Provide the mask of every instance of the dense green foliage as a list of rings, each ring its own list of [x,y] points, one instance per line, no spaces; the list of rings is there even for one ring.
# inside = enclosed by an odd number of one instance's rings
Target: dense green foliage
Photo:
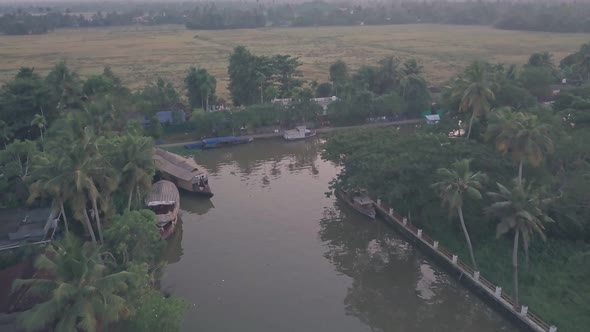
[[[230,81],[229,88],[233,101],[236,106],[243,105],[251,105],[257,103],[261,104],[274,98],[279,97],[283,98],[292,96],[294,89],[300,86],[303,82],[297,78],[302,75],[298,69],[301,64],[298,59],[289,55],[283,55],[277,54],[270,57],[253,55],[248,49],[243,46],[237,46],[230,56],[228,70]]]
[[[162,104],[180,99],[174,89],[161,79],[135,94],[131,93],[109,69],[84,81],[64,63],[59,63],[43,80],[31,69],[23,68],[14,79],[3,86],[0,99],[4,149],[0,151],[1,186],[5,189],[0,197],[3,206],[23,206],[25,201],[33,205],[48,206],[61,214],[63,239],[53,243],[37,258],[35,266],[39,272],[34,279],[22,280],[15,283],[15,291],[22,291],[38,304],[21,314],[20,323],[26,331],[36,331],[42,328],[53,328],[59,331],[104,331],[117,324],[129,325],[129,330],[141,331],[151,324],[168,324],[168,331],[178,331],[184,306],[183,301],[162,295],[157,287],[157,271],[162,263],[158,260],[165,242],[161,240],[154,212],[134,209],[144,206],[143,199],[150,190],[155,171],[153,163],[153,138],[142,136],[143,129],[134,118],[141,107],[145,115],[154,114]],[[146,319],[149,313],[159,316],[162,322]]]
[[[512,294],[516,301],[529,306],[545,320],[558,326],[560,330],[577,331],[588,325],[588,287],[583,284],[590,272],[586,257],[590,249],[589,197],[590,193],[590,160],[588,138],[590,88],[588,84],[577,88],[564,86],[553,105],[536,105],[534,99],[523,104],[523,99],[499,92],[509,89],[522,89],[528,96],[535,91],[522,78],[531,68],[543,70],[554,79],[556,71],[548,54],[533,54],[521,71],[499,65],[475,64],[454,80],[442,99],[449,111],[438,125],[424,125],[413,135],[406,135],[394,129],[342,133],[329,138],[323,157],[344,168],[332,185],[338,187],[367,188],[374,197],[379,197],[447,247],[462,257],[470,257],[470,241],[473,247],[473,263],[488,278]],[[586,50],[583,46],[569,66],[582,71]],[[470,117],[475,119],[470,140],[466,136]],[[489,180],[475,179],[479,172],[485,173]],[[438,195],[447,209],[438,207]],[[463,195],[474,198],[464,202]],[[501,94],[502,98],[490,97]],[[525,261],[524,267],[517,262]],[[578,71],[575,76],[583,78]]]
[[[590,32],[590,26],[586,19],[590,14],[590,4],[582,2],[571,2],[563,3],[507,1],[497,2],[484,1],[470,2],[455,2],[435,1],[431,2],[411,1],[388,3],[379,2],[360,5],[346,1],[338,2],[270,3],[226,2],[198,4],[180,1],[176,3],[120,3],[55,4],[50,7],[39,7],[6,5],[0,8],[0,31],[7,34],[38,34],[65,27],[110,26],[141,24],[153,25],[158,24],[184,24],[190,29],[202,30],[221,29],[258,28],[268,26],[293,27],[310,26],[375,25],[421,23],[457,24],[468,25],[490,25],[499,29],[561,32]],[[79,13],[94,13],[89,17]]]
[[[44,301],[20,315],[20,322],[26,331],[35,331],[52,326],[58,331],[66,331],[79,330],[92,332],[101,330],[110,323],[129,317],[132,311],[129,301],[124,297],[136,275],[125,271],[117,272],[111,272],[106,265],[99,248],[89,243],[81,244],[79,240],[69,233],[64,240],[49,247],[46,252],[38,257],[34,265],[46,278],[18,280],[12,285],[17,290],[23,288],[28,295],[38,297]]]

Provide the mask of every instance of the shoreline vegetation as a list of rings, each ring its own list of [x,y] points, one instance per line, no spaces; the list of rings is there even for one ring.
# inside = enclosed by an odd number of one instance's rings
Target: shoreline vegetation
[[[323,2],[283,3],[222,1],[213,3],[197,4],[186,2],[154,3],[105,3],[96,2],[80,3],[44,3],[37,5],[20,6],[15,4],[0,4],[0,32],[11,35],[46,34],[57,28],[72,27],[89,27],[145,25],[181,24],[192,30],[217,30],[274,27],[345,26],[413,24],[418,23],[490,26],[497,29],[557,32],[590,32],[586,19],[590,14],[590,4],[583,2],[512,2],[508,1],[496,2],[423,2],[409,1],[394,3],[357,4],[344,1],[338,2]]]
[[[0,204],[3,208],[50,207],[61,215],[57,241],[24,256],[32,258],[38,272],[15,282],[13,288],[22,301],[18,321],[29,332],[48,326],[61,330],[105,331],[119,327],[127,331],[179,331],[186,303],[180,299],[160,293],[157,278],[165,263],[158,258],[166,243],[160,239],[153,212],[143,209],[143,199],[150,190],[155,172],[152,156],[155,142],[175,133],[188,133],[194,139],[272,127],[289,128],[299,124],[329,124],[338,128],[383,120],[419,119],[436,113],[442,117],[438,123],[420,125],[412,135],[390,128],[339,132],[328,139],[323,157],[343,167],[333,186],[363,187],[390,204],[463,257],[468,257],[469,242],[473,248],[473,262],[485,275],[539,312],[542,318],[568,332],[589,325],[586,258],[590,236],[588,133],[590,102],[590,44],[584,44],[557,65],[549,52],[534,53],[520,66],[474,61],[440,91],[432,93],[421,62],[413,58],[400,59],[390,54],[354,70],[341,58],[328,65],[329,80],[319,82],[305,78],[300,57],[280,53],[258,54],[243,46],[233,47],[227,66],[231,103],[218,95],[218,80],[205,66],[191,65],[185,73],[181,90],[165,79],[153,76],[147,85],[132,91],[108,65],[100,73],[83,78],[63,60],[43,76],[31,67],[23,67],[0,87]],[[0,255],[5,268],[19,255],[17,251]],[[324,109],[312,98],[338,96]],[[290,101],[284,104],[271,103],[276,97]]]
[[[229,100],[227,63],[235,44],[245,45],[254,53],[259,55],[290,54],[304,64],[299,69],[308,81],[328,82],[330,65],[341,58],[354,72],[364,65],[373,64],[385,57],[394,55],[403,60],[414,58],[424,67],[425,77],[432,86],[440,87],[475,60],[518,65],[526,62],[530,54],[541,51],[551,52],[557,63],[588,40],[587,35],[497,30],[482,26],[412,24],[356,27],[318,27],[191,31],[180,25],[112,27],[73,29],[59,29],[48,35],[35,35],[20,37],[0,35],[0,55],[3,60],[0,64],[0,80],[9,81],[21,66],[34,67],[38,74],[46,75],[55,63],[63,60],[83,78],[101,74],[104,66],[109,66],[129,89],[136,90],[159,77],[172,83],[176,89],[184,88],[184,78],[191,65],[206,68],[217,80],[217,96]]]

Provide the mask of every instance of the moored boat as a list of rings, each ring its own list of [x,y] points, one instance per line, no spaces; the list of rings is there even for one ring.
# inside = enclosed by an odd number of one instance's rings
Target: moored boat
[[[350,190],[336,189],[337,196],[344,200],[346,203],[359,212],[373,219],[375,218],[376,214],[374,201],[369,197],[365,190]]]
[[[286,140],[299,140],[308,138],[316,136],[317,132],[314,130],[307,129],[306,126],[299,126],[294,129],[284,131],[283,136]]]
[[[205,143],[203,147],[205,149],[217,148],[227,146],[242,144],[253,142],[253,138],[247,137],[226,136],[228,137],[219,137],[204,139],[203,142]]]
[[[179,188],[197,194],[209,197],[213,196],[209,183],[208,174],[203,166],[198,165],[194,159],[190,157],[187,158],[161,149],[156,148],[153,156],[156,168],[158,169],[162,179],[173,182]]]
[[[155,213],[157,217],[157,225],[160,231],[161,237],[166,239],[173,233],[177,223],[180,203],[180,196],[177,187],[171,181],[161,180],[152,185],[152,190],[145,200],[147,207]]]
[[[248,143],[253,141],[253,138],[249,137],[244,137],[229,136],[225,137],[220,137],[208,138],[198,141],[183,145],[187,149],[209,149],[218,148],[226,146],[236,145]]]

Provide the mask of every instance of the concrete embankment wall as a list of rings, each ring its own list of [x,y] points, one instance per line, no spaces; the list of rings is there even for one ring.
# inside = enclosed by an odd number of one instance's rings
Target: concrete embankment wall
[[[534,332],[556,332],[557,328],[546,323],[528,309],[526,305],[515,306],[514,302],[508,295],[503,292],[501,287],[493,284],[463,262],[455,255],[431,238],[420,229],[417,228],[387,205],[383,203],[378,199],[376,204],[376,212],[392,226],[396,229],[411,242],[413,243],[444,267],[447,271],[485,301],[490,304],[522,328]]]

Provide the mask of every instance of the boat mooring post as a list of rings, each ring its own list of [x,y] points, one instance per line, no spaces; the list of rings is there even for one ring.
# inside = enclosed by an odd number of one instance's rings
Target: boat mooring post
[[[498,286],[496,286],[494,295],[498,298],[501,298],[502,290],[502,288]]]

